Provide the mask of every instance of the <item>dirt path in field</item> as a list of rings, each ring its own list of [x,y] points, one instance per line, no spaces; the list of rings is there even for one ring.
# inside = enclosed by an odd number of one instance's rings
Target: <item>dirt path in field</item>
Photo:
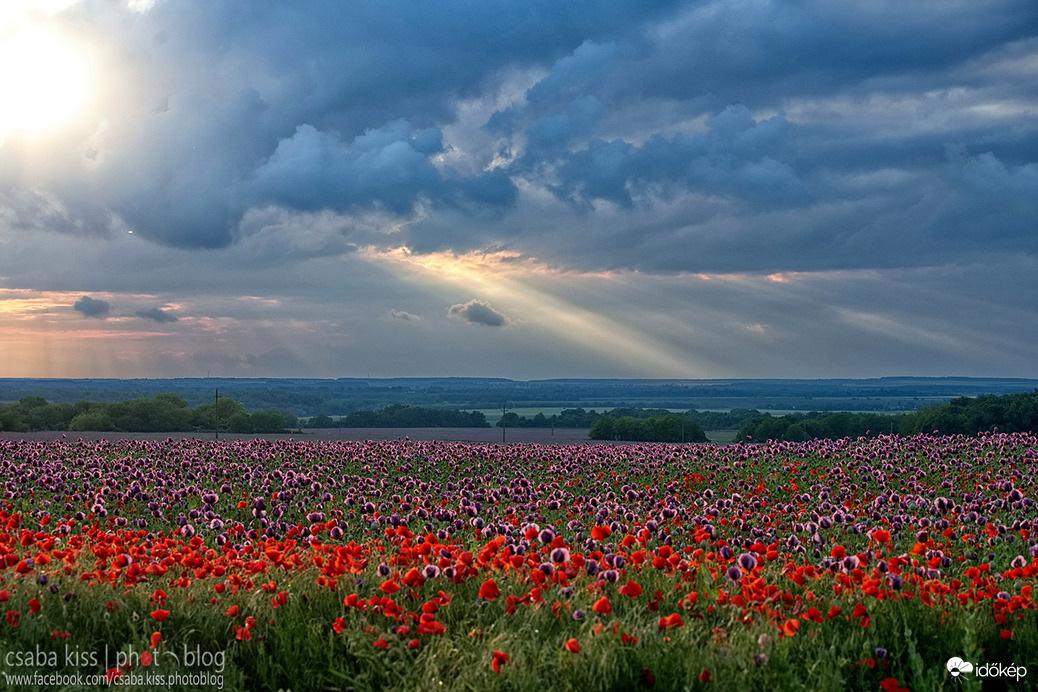
[[[305,441],[320,440],[348,440],[355,441],[408,439],[418,441],[455,441],[497,443],[502,443],[502,430],[498,428],[329,428],[325,429],[311,429],[282,435],[264,434],[256,435],[221,433],[219,439],[293,439]],[[168,438],[213,439],[213,433],[141,433],[44,431],[28,433],[0,433],[0,439],[27,439],[52,440],[65,438],[69,440],[128,439],[146,439],[163,440]],[[554,430],[537,428],[509,428],[504,433],[504,442],[509,443],[569,444],[594,444],[603,442],[587,439],[588,429],[558,429]]]

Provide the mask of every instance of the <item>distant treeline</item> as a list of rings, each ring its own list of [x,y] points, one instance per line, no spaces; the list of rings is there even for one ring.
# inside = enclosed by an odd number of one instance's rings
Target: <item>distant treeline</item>
[[[997,429],[1004,432],[1038,431],[1038,390],[1028,393],[963,397],[905,414],[811,412],[774,416],[755,409],[734,409],[724,412],[690,410],[679,414],[663,408],[616,408],[604,413],[577,407],[546,417],[542,412],[530,418],[507,412],[498,426],[531,427],[589,428],[591,439],[642,441],[705,441],[704,430],[738,430],[735,441],[774,439],[800,441],[816,438],[840,438],[897,433],[908,435],[923,433],[970,434]],[[153,397],[114,402],[49,403],[41,396],[24,396],[13,404],[0,405],[0,432],[45,431],[202,432],[216,430],[243,433],[276,433],[300,427],[490,427],[483,412],[393,404],[374,410],[356,410],[336,419],[322,413],[302,423],[290,412],[274,410],[250,411],[234,398],[223,398],[193,407],[179,394],[165,393]]]
[[[760,411],[752,409],[734,409],[728,412],[703,411],[691,410],[681,414],[674,413],[666,409],[617,408],[594,418],[589,431],[590,439],[627,441],[682,442],[707,442],[704,430],[737,429],[746,422],[763,416]]]
[[[707,437],[698,423],[689,415],[668,414],[646,417],[602,415],[595,419],[589,431],[589,438],[601,440],[667,442],[708,442]]]
[[[1038,430],[1038,390],[1027,393],[956,398],[945,404],[933,405],[911,413],[891,415],[868,413],[823,413],[793,414],[775,417],[766,414],[748,421],[740,428],[736,440],[750,440],[761,441],[772,439],[799,441],[816,438],[832,438],[872,436],[894,432],[906,435],[930,433],[971,435],[996,429],[1003,432],[1026,432]]]
[[[716,430],[737,429],[748,420],[764,415],[760,411],[753,409],[733,409],[728,412],[690,410],[680,414],[676,414],[669,409],[651,408],[618,407],[603,413],[581,408],[564,409],[560,413],[549,416],[539,413],[532,417],[520,416],[512,412],[507,412],[497,424],[500,428],[504,423],[507,427],[530,428],[546,428],[550,427],[569,428],[591,428],[596,419],[604,416],[614,418],[630,417],[640,419],[671,415],[678,415],[694,420],[704,430]],[[596,439],[612,439],[610,438],[592,438]]]
[[[588,411],[582,408],[570,408],[562,410],[559,414],[547,416],[540,412],[532,417],[521,416],[513,412],[506,412],[498,422],[496,427],[523,428],[589,428],[593,422],[600,414],[594,410]]]
[[[825,413],[814,412],[801,414],[789,414],[782,416],[764,415],[746,422],[738,431],[735,441],[763,441],[770,440],[801,441],[818,438],[840,439],[846,437],[859,437],[902,432],[902,425],[907,415],[889,415],[869,413]]]
[[[295,415],[281,411],[266,410],[249,413],[241,402],[228,398],[222,398],[193,408],[178,394],[164,393],[153,397],[106,403],[85,401],[71,403],[49,403],[41,396],[26,396],[11,404],[0,406],[0,432],[57,431],[186,432],[217,431],[240,433],[278,433],[297,426]]]
[[[308,428],[321,428],[342,427],[346,428],[401,427],[490,427],[483,413],[476,411],[469,412],[452,409],[429,408],[399,404],[393,404],[377,410],[358,410],[336,419],[324,414],[320,414],[311,418],[302,425]]]

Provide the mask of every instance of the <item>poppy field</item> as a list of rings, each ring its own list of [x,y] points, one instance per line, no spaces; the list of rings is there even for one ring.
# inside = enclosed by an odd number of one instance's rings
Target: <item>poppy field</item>
[[[408,441],[348,442],[277,440],[0,441],[0,687],[5,689],[126,688],[318,690],[329,689],[708,689],[841,690],[1025,689],[1034,684],[1038,638],[1033,590],[1038,572],[1038,514],[1033,491],[1038,469],[1038,437],[995,433],[972,437],[901,436],[752,444],[509,445]]]

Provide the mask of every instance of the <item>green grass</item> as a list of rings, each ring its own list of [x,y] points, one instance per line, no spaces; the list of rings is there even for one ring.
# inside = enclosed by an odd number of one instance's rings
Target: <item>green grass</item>
[[[544,605],[519,606],[513,615],[505,614],[504,596],[491,603],[477,601],[478,581],[448,585],[454,599],[439,613],[447,634],[416,637],[393,634],[386,616],[345,609],[340,592],[313,586],[314,573],[301,572],[278,586],[290,592],[287,604],[275,609],[264,591],[241,592],[210,607],[211,589],[199,584],[171,591],[165,607],[173,614],[161,624],[148,615],[156,607],[145,588],[127,590],[77,585],[73,580],[59,580],[59,589],[72,597],[47,599],[39,615],[24,614],[32,588],[17,589],[6,606],[24,611],[18,627],[0,628],[0,652],[29,651],[38,646],[65,659],[64,649],[107,652],[148,650],[151,632],[162,631],[161,652],[199,651],[224,656],[223,689],[362,690],[578,690],[582,692],[631,689],[647,686],[649,670],[659,690],[875,690],[887,676],[914,690],[970,689],[969,685],[950,684],[943,663],[954,656],[1027,665],[1038,650],[1038,632],[1033,611],[1014,623],[1012,641],[1000,640],[1000,629],[981,608],[947,604],[944,609],[927,607],[918,600],[869,602],[871,621],[867,629],[848,616],[853,602],[845,602],[845,615],[821,624],[804,621],[795,636],[783,637],[770,621],[732,605],[717,605],[708,578],[692,585],[704,593],[693,610],[681,610],[671,577],[650,568],[630,575],[646,589],[636,600],[611,592],[614,613],[603,618],[589,609],[599,594],[578,590],[569,600],[547,590]],[[232,628],[247,612],[259,621],[250,641],[235,641]],[[680,612],[685,626],[660,632],[658,615]],[[197,672],[203,668],[178,665],[163,657],[163,674]],[[645,607],[656,588],[667,591],[657,614]],[[509,660],[497,674],[490,668],[494,650],[508,653]],[[530,588],[501,578],[502,589],[517,592]],[[570,637],[579,640],[581,651],[574,655],[563,648]],[[429,582],[420,592],[423,599],[444,586]],[[348,623],[341,635],[331,629],[336,616]],[[222,612],[236,602],[242,615],[233,619]],[[71,632],[69,640],[51,639],[52,629]],[[771,566],[764,574],[769,582],[783,583]],[[869,668],[878,646],[890,652]],[[387,650],[371,645],[380,635],[390,641]],[[578,623],[571,614],[580,607],[587,615]],[[636,638],[638,643],[624,644],[620,632]],[[826,580],[808,586],[822,594]],[[361,595],[377,595],[373,586],[364,586]],[[411,650],[406,643],[417,637],[421,647]],[[75,671],[78,667],[58,665],[58,670]],[[699,679],[708,670],[711,683]]]

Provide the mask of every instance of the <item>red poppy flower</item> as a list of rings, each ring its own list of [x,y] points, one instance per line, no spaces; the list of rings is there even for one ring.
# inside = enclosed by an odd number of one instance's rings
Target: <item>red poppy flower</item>
[[[373,642],[373,646],[377,648],[388,649],[389,645],[388,641],[382,637],[380,637]]]
[[[704,669],[698,676],[699,681],[705,683],[709,683],[713,681],[712,675],[708,669]]]
[[[491,665],[492,669],[495,673],[499,673],[501,665],[508,663],[509,657],[506,653],[496,650],[493,653],[493,659]]]
[[[171,614],[170,611],[163,609],[156,609],[149,614],[154,619],[161,622],[168,618]]]
[[[14,610],[8,610],[6,616],[6,618],[9,625],[13,627],[17,627],[19,623],[20,617],[20,611]]]
[[[34,597],[35,598],[30,599],[29,604],[30,611],[33,615],[39,613],[41,609],[41,605],[38,599]]]
[[[628,580],[626,584],[618,588],[618,593],[632,598],[636,598],[642,594],[642,588],[638,583],[631,580]]]
[[[591,529],[591,535],[593,539],[598,541],[603,540],[611,535],[611,531],[610,527],[606,526],[596,526]]]
[[[142,665],[146,667],[150,666],[153,661],[153,656],[150,651],[145,651],[140,654],[139,659]]]
[[[880,682],[880,687],[886,692],[911,692],[906,688],[902,688],[899,683],[895,678],[889,677]]]
[[[400,586],[395,580],[391,579],[386,581],[381,584],[380,589],[385,594],[389,595],[393,594],[397,592],[402,588]]]
[[[592,610],[602,615],[608,615],[612,613],[612,607],[611,603],[607,597],[603,596],[594,603],[592,607]]]
[[[153,632],[150,638],[150,642],[151,648],[156,648],[159,644],[161,642],[162,636],[161,632],[155,631],[157,632]]]
[[[481,585],[478,596],[480,598],[492,601],[499,597],[501,592],[495,581],[492,579],[488,579]]]
[[[413,649],[418,649],[420,646],[420,640],[416,639],[413,639],[408,642],[408,648]]]
[[[231,606],[225,611],[225,615],[233,617],[237,616],[240,610],[240,606],[236,604]]]
[[[575,654],[580,652],[580,645],[578,640],[574,638],[570,638],[565,642],[564,648],[571,653]]]
[[[341,634],[345,628],[345,622],[342,617],[337,617],[333,625],[333,629],[337,634]]]
[[[885,529],[877,529],[872,532],[871,537],[878,542],[883,543],[887,543],[891,539],[891,535],[889,531]]]
[[[673,614],[659,618],[658,627],[661,631],[664,630],[674,628],[683,627],[684,623],[681,615],[677,613],[673,613]]]
[[[782,632],[785,636],[791,637],[796,634],[800,626],[800,621],[796,619],[787,619],[781,628]]]

